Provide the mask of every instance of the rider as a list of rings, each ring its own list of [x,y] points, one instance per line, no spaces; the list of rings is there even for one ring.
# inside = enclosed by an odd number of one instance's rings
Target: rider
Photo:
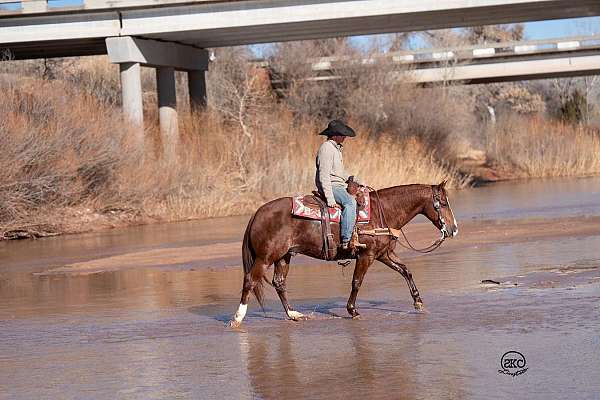
[[[328,140],[321,145],[316,156],[316,173],[315,182],[319,192],[325,197],[329,207],[335,207],[336,203],[341,205],[342,209],[341,225],[340,229],[341,235],[341,249],[348,250],[356,220],[357,208],[357,203],[355,197],[349,194],[346,189],[348,180],[353,180],[358,184],[363,185],[356,177],[352,177],[344,170],[342,153],[343,147],[343,143],[346,137],[355,137],[356,134],[353,129],[338,120],[331,120],[326,129],[319,133],[328,137]]]

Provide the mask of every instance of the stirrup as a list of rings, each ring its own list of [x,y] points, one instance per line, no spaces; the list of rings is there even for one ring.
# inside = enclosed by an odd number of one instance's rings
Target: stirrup
[[[342,243],[339,243],[338,248],[337,256],[339,260],[356,259],[358,256],[357,248],[353,247],[351,240],[349,243],[348,241],[348,247],[344,248]]]
[[[364,249],[368,246],[367,245],[359,242],[358,233],[357,234],[357,229],[355,228],[352,235],[352,238],[349,245],[354,248],[357,249]]]

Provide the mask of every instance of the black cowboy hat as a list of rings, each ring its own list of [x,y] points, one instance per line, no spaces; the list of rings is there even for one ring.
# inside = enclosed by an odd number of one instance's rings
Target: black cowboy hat
[[[318,135],[333,136],[337,135],[342,136],[355,137],[356,135],[355,131],[351,128],[342,122],[338,120],[333,120],[328,123],[327,128]]]

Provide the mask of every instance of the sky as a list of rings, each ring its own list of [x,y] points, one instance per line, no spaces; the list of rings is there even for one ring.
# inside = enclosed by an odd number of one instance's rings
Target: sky
[[[590,17],[586,18],[579,18],[525,23],[525,32],[526,38],[531,40],[540,39],[546,39],[569,36],[588,35],[600,34],[600,17]]]
[[[577,36],[600,35],[600,17],[587,17],[585,18],[578,18],[557,20],[541,21],[524,23],[524,32],[525,40],[538,40]],[[429,45],[418,38],[410,43],[411,47],[416,48],[428,47]],[[359,45],[368,42],[370,36],[359,36],[354,38],[355,42]]]

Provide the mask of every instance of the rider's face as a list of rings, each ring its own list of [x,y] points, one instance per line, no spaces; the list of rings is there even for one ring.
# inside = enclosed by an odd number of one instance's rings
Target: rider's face
[[[347,136],[339,135],[334,135],[336,136],[332,136],[332,138],[336,143],[341,144],[343,143],[346,137]]]

